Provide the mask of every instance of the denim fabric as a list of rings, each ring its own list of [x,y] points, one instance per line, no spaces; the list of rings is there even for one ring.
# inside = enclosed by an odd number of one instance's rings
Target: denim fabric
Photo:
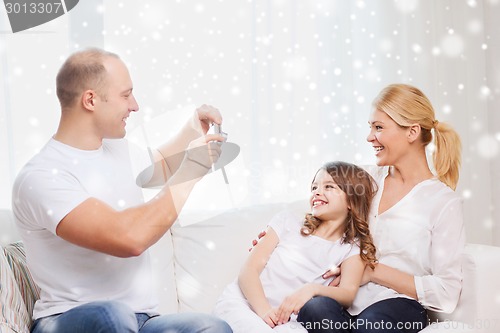
[[[64,313],[47,317],[41,318],[35,321],[31,331],[33,333],[62,333],[66,332],[77,333],[177,333],[194,333],[198,332],[209,333],[233,333],[228,324],[221,320],[207,314],[189,313],[173,314],[151,317],[146,314],[140,313],[135,313],[127,306],[122,303],[113,301],[102,301],[89,303],[72,309]]]
[[[384,332],[412,333],[420,331],[427,326],[428,322],[427,314],[425,310],[417,301],[405,298],[395,298],[383,300],[373,304],[356,316],[352,316],[336,301],[327,297],[315,297],[306,303],[300,311],[297,320],[302,323],[309,333],[324,333],[328,332],[343,333],[380,333]]]

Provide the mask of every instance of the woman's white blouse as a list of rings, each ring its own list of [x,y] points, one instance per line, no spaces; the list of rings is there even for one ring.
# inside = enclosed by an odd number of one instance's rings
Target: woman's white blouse
[[[456,306],[460,294],[462,278],[461,259],[465,244],[465,238],[462,211],[462,200],[454,191],[436,178],[426,180],[416,185],[409,193],[393,206],[379,215],[378,209],[384,186],[384,181],[388,173],[389,167],[377,167],[369,171],[378,184],[378,191],[373,201],[370,217],[370,227],[376,248],[379,262],[407,273],[413,275],[419,302],[426,308],[442,312],[452,312]],[[348,310],[352,315],[357,315],[368,306],[381,300],[398,297],[410,297],[383,286],[370,282],[360,288],[353,304]]]

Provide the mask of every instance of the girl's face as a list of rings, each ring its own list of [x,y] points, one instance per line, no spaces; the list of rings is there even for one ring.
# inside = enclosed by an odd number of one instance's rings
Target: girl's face
[[[347,217],[348,211],[348,206],[346,193],[342,191],[334,181],[330,174],[325,169],[320,169],[316,175],[311,186],[311,195],[310,200],[311,210],[311,214],[322,221],[342,219],[343,221]]]
[[[408,129],[400,126],[384,112],[374,109],[371,114],[368,121],[370,128],[370,132],[366,140],[371,144],[375,151],[376,160],[376,164],[380,166],[392,165],[396,165],[399,159],[407,153],[409,147],[408,136]]]

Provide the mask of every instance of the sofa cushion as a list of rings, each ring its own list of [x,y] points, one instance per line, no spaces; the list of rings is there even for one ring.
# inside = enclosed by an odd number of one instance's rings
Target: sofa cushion
[[[31,317],[28,313],[23,299],[14,276],[11,270],[9,263],[4,255],[4,251],[0,247],[0,305],[1,309],[0,318],[0,324],[1,332],[8,332],[25,333],[29,332],[29,326]]]
[[[174,313],[178,312],[178,302],[174,270],[174,257],[171,232],[167,232],[162,238],[149,249],[153,273],[153,282],[159,302],[159,312],[163,314],[170,313]]]

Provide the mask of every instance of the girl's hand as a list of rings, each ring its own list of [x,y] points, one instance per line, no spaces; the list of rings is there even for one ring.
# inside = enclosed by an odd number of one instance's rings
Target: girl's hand
[[[314,290],[314,284],[306,284],[295,292],[285,298],[278,309],[277,314],[277,324],[279,325],[288,322],[292,313],[297,315],[302,306],[308,301],[315,295]]]
[[[266,313],[261,316],[262,319],[272,328],[273,328],[277,325],[278,321],[277,316],[277,309],[275,308],[270,308]]]

